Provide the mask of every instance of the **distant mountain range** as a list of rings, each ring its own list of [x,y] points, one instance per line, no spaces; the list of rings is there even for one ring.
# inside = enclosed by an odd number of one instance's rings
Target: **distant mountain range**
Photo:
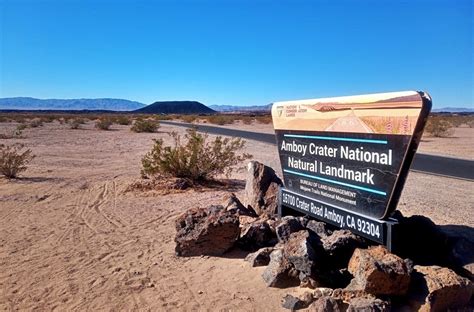
[[[166,101],[158,102],[148,105],[139,102],[122,99],[103,98],[99,99],[40,99],[28,97],[15,97],[11,98],[0,98],[0,110],[24,110],[71,111],[87,110],[90,111],[135,111],[139,113],[186,114],[211,114],[216,112],[269,112],[273,104],[250,106],[222,105],[212,105],[208,107],[201,103],[196,101]],[[432,112],[437,113],[443,112],[452,113],[474,113],[474,108],[454,107],[445,107],[441,108],[432,109]]]
[[[456,107],[446,107],[442,108],[432,109],[432,112],[441,112],[458,113],[474,113],[474,109],[470,108]]]
[[[159,101],[139,109],[134,112],[139,113],[164,114],[211,114],[215,113],[215,111],[201,103],[196,101]]]
[[[221,112],[268,112],[271,110],[272,104],[266,104],[268,105],[252,106],[243,106],[223,105],[210,105],[209,107],[216,111]]]
[[[13,98],[0,98],[0,110],[77,110],[98,110],[121,111],[131,111],[143,108],[145,104],[134,101],[119,99],[104,98],[100,99],[39,99],[28,97],[15,97]]]

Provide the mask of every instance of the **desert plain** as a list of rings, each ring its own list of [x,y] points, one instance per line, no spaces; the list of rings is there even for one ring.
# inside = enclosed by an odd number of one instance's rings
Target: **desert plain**
[[[96,130],[92,121],[74,130],[55,121],[36,128],[27,128],[22,139],[0,139],[0,144],[23,143],[31,149],[36,156],[20,179],[10,180],[0,178],[0,310],[54,310],[58,311],[91,310],[134,310],[138,311],[189,310],[227,310],[272,311],[283,310],[279,301],[286,293],[297,294],[301,292],[300,288],[279,289],[266,287],[261,275],[264,268],[252,268],[242,259],[247,253],[234,249],[222,257],[177,257],[174,252],[175,220],[178,215],[189,208],[219,204],[226,193],[235,192],[240,199],[244,197],[245,165],[231,177],[226,186],[215,188],[203,188],[167,193],[151,191],[129,190],[129,186],[140,178],[141,158],[151,147],[153,138],[162,138],[171,144],[168,132],[175,131],[184,134],[184,128],[162,124],[157,133],[132,133],[129,126],[113,125],[110,131]],[[474,227],[474,183],[470,181],[410,172],[398,208],[405,216],[420,214],[430,218],[437,224],[458,229]],[[423,137],[419,152],[474,159],[474,128],[455,128],[454,136],[450,138]],[[272,167],[282,176],[276,146],[248,140],[244,151],[253,155],[253,159]],[[272,133],[272,126],[256,123],[249,125],[239,123],[229,126],[250,131]],[[0,123],[0,133],[14,130],[17,123]]]

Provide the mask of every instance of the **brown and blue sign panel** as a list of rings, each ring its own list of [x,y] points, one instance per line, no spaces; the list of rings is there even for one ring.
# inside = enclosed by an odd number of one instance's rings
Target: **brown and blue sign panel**
[[[281,194],[281,204],[343,228],[347,228],[376,241],[383,242],[384,234],[380,226],[380,221],[388,218],[396,208],[397,203],[431,108],[431,99],[423,92],[406,91],[400,92],[273,103],[272,116],[284,178],[285,186]]]

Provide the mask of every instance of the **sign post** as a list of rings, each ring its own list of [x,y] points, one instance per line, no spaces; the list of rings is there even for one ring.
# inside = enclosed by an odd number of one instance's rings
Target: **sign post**
[[[395,220],[389,218],[396,208],[402,189],[421,137],[431,106],[431,98],[424,92],[405,91],[401,92],[273,103],[272,115],[283,174],[285,187],[280,189],[280,213],[285,214],[295,212],[299,212],[344,229],[349,229],[355,233],[391,248],[391,236]]]

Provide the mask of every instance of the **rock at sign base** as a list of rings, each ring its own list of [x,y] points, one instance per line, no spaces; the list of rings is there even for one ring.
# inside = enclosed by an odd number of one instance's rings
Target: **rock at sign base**
[[[254,211],[259,215],[267,214],[268,215],[273,215],[277,213],[278,203],[278,188],[283,185],[282,181],[278,177],[273,169],[263,164],[256,161],[250,161],[247,168],[248,169],[245,190],[246,194],[244,204],[253,208]]]
[[[262,273],[262,277],[267,285],[267,286],[271,287],[284,288],[299,285],[299,280],[292,274],[290,274],[291,266],[284,257],[282,249],[275,249],[270,255],[270,261],[264,272]]]
[[[463,308],[468,305],[474,291],[474,285],[467,279],[459,276],[453,271],[447,268],[436,266],[414,266],[413,281],[411,287],[410,296],[411,306],[420,311],[445,311],[449,309]]]
[[[354,276],[347,289],[352,290],[360,290],[375,295],[404,295],[408,290],[410,282],[410,273],[404,260],[388,251],[384,246],[377,246],[367,249],[356,249],[349,262],[348,269],[350,273]]]
[[[367,248],[367,243],[360,237],[347,230],[336,230],[329,236],[323,237],[321,240],[324,250],[328,253],[331,258],[331,262],[332,266],[338,268],[342,267],[346,267],[348,263],[356,248]]]
[[[325,296],[321,297],[315,301],[309,306],[308,311],[315,312],[326,312],[330,311],[335,312],[344,312],[348,309],[347,308],[348,305],[341,300],[341,299],[329,297],[330,296]]]
[[[242,225],[240,237],[238,241],[238,245],[241,249],[250,251],[254,251],[260,249],[258,248],[273,246],[276,244],[277,240],[276,236],[270,226],[265,219],[260,219],[248,224]]]
[[[233,246],[240,234],[239,221],[238,215],[227,211],[221,206],[211,206],[207,208],[196,208],[188,210],[178,217],[175,224],[177,232],[175,239],[176,244],[175,251],[178,256],[195,256],[202,255],[219,256],[223,254]]]
[[[293,311],[296,310],[307,308],[314,300],[313,296],[310,293],[306,292],[302,297],[302,298],[295,297],[289,294],[288,294],[284,297],[283,298],[282,303],[282,307]]]
[[[225,210],[235,213],[241,216],[248,216],[255,217],[257,216],[255,212],[251,209],[246,208],[240,201],[234,193],[229,193],[224,196],[222,200],[222,204]]]
[[[270,256],[271,252],[275,249],[272,247],[264,247],[266,248],[262,248],[257,251],[253,253],[251,253],[246,256],[245,261],[249,262],[252,267],[263,266],[268,265],[270,261]]]
[[[365,298],[361,297],[359,298],[355,298],[350,301],[348,307],[347,312],[359,312],[363,311],[384,312],[389,312],[390,310],[390,304],[380,299],[374,298]]]
[[[278,240],[281,244],[287,241],[291,234],[302,230],[305,229],[298,218],[291,216],[286,216],[281,219],[281,220],[275,229]]]
[[[322,262],[323,254],[321,244],[318,237],[306,230],[292,233],[283,248],[283,253],[289,263],[291,263],[292,267],[299,272],[299,278],[302,283],[310,288],[314,288],[317,284],[314,278],[316,275],[317,264]]]

